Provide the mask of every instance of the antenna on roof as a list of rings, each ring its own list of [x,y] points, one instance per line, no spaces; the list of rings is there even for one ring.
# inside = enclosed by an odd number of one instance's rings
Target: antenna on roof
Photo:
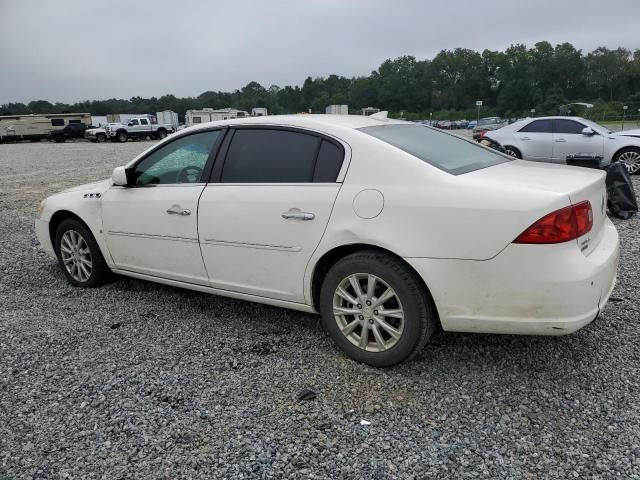
[[[387,121],[388,119],[388,111],[381,111],[379,112],[378,112],[369,116],[369,118],[376,119],[374,120]]]

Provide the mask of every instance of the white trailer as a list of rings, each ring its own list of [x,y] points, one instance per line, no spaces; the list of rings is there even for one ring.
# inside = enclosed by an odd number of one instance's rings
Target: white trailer
[[[92,115],[91,118],[91,125],[95,127],[99,127],[108,123],[107,118],[107,116],[96,116]]]
[[[0,116],[0,142],[5,142],[27,140],[37,141],[43,139],[48,138],[53,131],[63,130],[68,124],[82,124],[89,126],[91,122],[91,117],[90,113],[67,113],[63,114],[46,114],[14,115]]]
[[[339,115],[348,115],[348,105],[344,104],[342,105],[331,105],[327,106],[325,112],[326,114]]]
[[[170,125],[173,127],[174,131],[177,130],[178,124],[178,115],[176,112],[169,110],[156,112],[156,123],[161,124]]]
[[[261,107],[253,107],[251,111],[251,116],[266,116],[268,115],[268,111],[267,108]]]
[[[211,108],[205,108],[200,110],[188,110],[185,115],[185,123],[187,127],[198,124],[214,121],[238,118],[242,118],[250,116],[248,112],[231,108],[219,109],[215,110]]]

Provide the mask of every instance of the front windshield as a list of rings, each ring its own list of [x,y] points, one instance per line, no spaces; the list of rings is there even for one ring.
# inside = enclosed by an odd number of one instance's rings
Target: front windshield
[[[442,132],[424,125],[410,124],[389,124],[360,128],[359,130],[383,141],[408,153],[429,164],[454,175],[461,174],[509,161],[509,158],[474,142],[469,141],[452,134]]]

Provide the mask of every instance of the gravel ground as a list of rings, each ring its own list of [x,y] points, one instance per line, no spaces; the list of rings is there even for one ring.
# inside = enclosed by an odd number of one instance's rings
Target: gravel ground
[[[106,144],[0,144],[0,478],[377,478],[640,478],[639,314],[636,300],[640,281],[640,219],[617,223],[623,240],[618,285],[602,318],[574,335],[552,338],[485,335],[442,334],[433,340],[416,360],[388,370],[373,369],[346,359],[329,341],[315,316],[121,278],[102,289],[86,290],[69,287],[54,262],[38,249],[31,221],[40,198],[71,185],[107,177],[113,166],[123,163],[150,143]],[[305,387],[317,391],[315,400],[298,401],[295,394]]]

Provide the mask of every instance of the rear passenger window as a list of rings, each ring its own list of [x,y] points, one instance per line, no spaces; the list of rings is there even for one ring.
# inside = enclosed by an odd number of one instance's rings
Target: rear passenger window
[[[519,130],[519,132],[542,133],[551,133],[552,130],[551,125],[551,120],[546,119],[544,120],[537,120],[533,121],[525,126]]]
[[[336,145],[326,140],[323,140],[319,151],[314,174],[314,182],[335,182],[340,171],[344,156],[343,150]]]
[[[315,165],[320,139],[314,135],[284,130],[254,129],[237,129],[228,150],[221,177],[221,182],[226,183],[301,183],[313,181]]]

